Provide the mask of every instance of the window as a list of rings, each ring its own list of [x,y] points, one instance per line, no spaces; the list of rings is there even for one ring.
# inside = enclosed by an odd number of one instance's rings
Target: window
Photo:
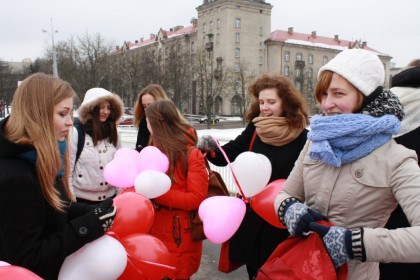
[[[302,53],[296,53],[296,60],[298,61],[302,61],[303,59]]]
[[[206,30],[206,23],[203,23],[203,31],[205,34]]]
[[[210,31],[214,30],[213,29],[213,21],[210,21],[209,28]]]
[[[313,76],[313,69],[312,68],[308,68],[308,70],[307,74],[309,78],[312,78]]]
[[[327,64],[328,60],[328,58],[329,57],[325,56],[323,58],[323,65]]]
[[[313,64],[313,54],[309,54],[308,57],[308,64]]]
[[[259,45],[259,49],[262,50],[263,48],[263,42],[260,42]]]
[[[284,55],[284,59],[286,62],[290,61],[290,52],[289,51],[285,51]]]
[[[219,43],[220,41],[220,35],[218,32],[216,35],[216,43]]]
[[[301,91],[302,87],[302,83],[300,81],[296,81],[298,82],[295,82],[296,89],[299,91]]]
[[[240,34],[238,31],[236,34],[235,42],[238,43],[240,42]]]
[[[302,70],[300,69],[296,69],[296,77],[300,77],[302,74]]]
[[[240,57],[240,48],[236,48],[235,51],[235,57]]]
[[[195,50],[195,42],[191,42],[191,52],[194,52]]]
[[[263,63],[263,59],[261,55],[259,58],[259,65],[262,65]]]
[[[259,33],[262,37],[263,33],[263,27],[260,27],[259,29]]]
[[[284,74],[285,76],[289,76],[289,66],[285,66],[284,69]]]
[[[236,28],[240,28],[241,26],[241,19],[240,18],[236,18]]]
[[[217,19],[216,28],[219,29],[220,27],[220,19]]]
[[[238,73],[239,71],[240,73],[240,64],[239,63],[235,63],[234,70],[234,71]]]

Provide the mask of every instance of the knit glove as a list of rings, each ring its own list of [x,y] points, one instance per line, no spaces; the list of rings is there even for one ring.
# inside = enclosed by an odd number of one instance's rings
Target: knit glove
[[[287,228],[289,232],[292,236],[302,236],[310,230],[309,225],[312,222],[318,221],[324,219],[322,215],[314,211],[310,208],[303,204],[299,202],[294,198],[289,198],[282,202],[278,210],[278,216],[280,220]]]
[[[336,268],[340,267],[342,264],[346,263],[353,258],[352,249],[352,231],[342,227],[334,226],[330,227],[328,226],[324,226],[314,222],[310,223],[310,229],[320,235],[327,250]]]
[[[217,145],[213,139],[210,135],[204,135],[198,140],[197,147],[200,150],[204,153],[205,152],[209,152],[213,151],[217,149]]]
[[[113,198],[108,198],[99,204],[92,210],[86,214],[80,217],[75,219],[70,222],[78,235],[82,237],[90,235],[91,236],[98,237],[108,230],[109,230],[113,223],[117,210],[116,206],[113,206]]]

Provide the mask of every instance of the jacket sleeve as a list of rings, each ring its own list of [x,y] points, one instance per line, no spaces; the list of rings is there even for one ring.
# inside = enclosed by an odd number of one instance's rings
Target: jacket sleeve
[[[294,197],[298,199],[302,202],[306,201],[305,200],[303,170],[303,163],[304,159],[308,154],[310,145],[310,141],[308,139],[300,154],[298,158],[292,171],[288,177],[282,189],[276,197],[274,203],[274,209],[276,213],[282,201],[290,197]]]
[[[255,130],[255,127],[253,123],[248,124],[244,131],[233,140],[230,141],[226,144],[222,146],[222,148],[231,162],[235,160],[237,156],[243,152],[248,151],[252,136]],[[214,158],[212,153],[207,153],[207,159],[213,164],[219,166],[226,166],[227,163],[223,155],[219,149],[214,151]]]
[[[188,171],[186,181],[186,190],[172,187],[167,193],[155,199],[156,203],[179,209],[188,210],[186,211],[197,209],[202,201],[207,197],[208,185],[208,174],[205,165],[203,156],[197,148],[193,148],[189,154],[188,161]]]
[[[392,262],[406,262],[404,263],[420,262],[420,170],[415,155],[409,158],[403,156],[403,159],[394,166],[390,178],[390,185],[394,196],[400,205],[406,215],[411,227],[390,230],[383,228],[364,228],[364,243],[367,261]],[[405,151],[414,154],[412,151],[407,150]],[[399,156],[397,154],[394,158]]]
[[[78,139],[78,132],[77,130],[74,126],[70,134],[69,141],[69,162],[70,168],[69,181],[69,185],[71,192],[75,195],[73,184],[73,175],[75,167],[75,161],[77,149]]]

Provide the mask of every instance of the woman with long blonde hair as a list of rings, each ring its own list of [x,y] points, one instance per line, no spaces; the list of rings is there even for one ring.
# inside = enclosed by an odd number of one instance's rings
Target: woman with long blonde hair
[[[72,119],[74,92],[69,83],[42,73],[37,73],[26,78],[17,89],[14,95],[11,115],[0,122],[0,199],[0,259],[13,265],[25,267],[45,279],[56,279],[64,259],[87,243],[101,236],[112,224],[116,211],[110,199],[95,207],[91,207],[84,204],[76,203],[68,185],[69,166],[67,143],[69,131],[73,125]]]

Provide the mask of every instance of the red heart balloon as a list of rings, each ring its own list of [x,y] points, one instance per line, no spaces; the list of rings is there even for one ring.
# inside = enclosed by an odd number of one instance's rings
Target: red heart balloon
[[[113,224],[109,231],[110,231],[110,235],[121,239],[132,234],[143,233],[149,232],[154,220],[154,208],[150,200],[143,195],[133,192],[128,191],[121,194],[114,198],[114,204],[117,208],[117,213]]]
[[[286,228],[279,220],[274,210],[274,202],[275,198],[278,194],[286,181],[285,179],[280,179],[274,181],[270,183],[261,191],[257,194],[253,196],[250,202],[251,208],[261,217],[266,221],[272,225],[279,228],[284,229]]]
[[[171,256],[169,251],[165,245],[157,238],[151,235],[145,234],[135,234],[124,238],[120,241],[126,250],[128,256],[128,260],[126,268],[122,275],[120,276],[119,280],[127,279],[136,279],[159,280],[164,277],[175,278],[175,267],[171,266]]]

